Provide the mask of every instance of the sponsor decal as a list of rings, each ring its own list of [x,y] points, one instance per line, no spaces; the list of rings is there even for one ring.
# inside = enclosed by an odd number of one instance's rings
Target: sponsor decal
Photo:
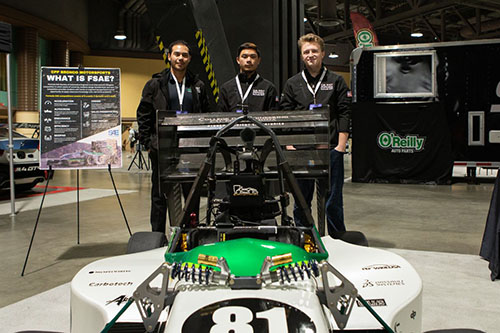
[[[386,287],[399,286],[403,286],[405,285],[404,280],[386,280],[376,281],[372,281],[365,279],[365,280],[362,285],[362,288],[375,287]]]
[[[399,269],[402,267],[398,265],[382,264],[374,264],[368,266],[362,267],[362,270],[368,271],[371,270],[382,270],[395,269]]]
[[[413,320],[415,320],[417,314],[415,310],[414,309],[410,315],[410,318]]]
[[[365,299],[366,302],[372,307],[388,306],[387,305],[385,299]],[[356,303],[358,307],[364,307],[363,303],[362,303],[358,300],[356,300]]]
[[[246,187],[246,188],[240,185],[233,185],[233,196],[258,196],[259,194],[258,190],[254,188],[250,187]]]
[[[374,284],[370,281],[369,280],[365,280],[363,283],[362,288],[373,287],[374,287]]]
[[[127,286],[131,286],[135,283],[128,281],[126,282],[91,282],[89,283],[89,287],[114,287]]]
[[[255,96],[265,96],[265,90],[263,89],[253,89],[252,91],[252,95]]]
[[[314,323],[309,316],[297,308],[287,304],[268,299],[240,298],[242,299],[235,299],[225,300],[208,305],[198,310],[189,316],[182,326],[182,333],[188,333],[195,332],[199,333],[232,332],[236,333],[243,332],[264,332],[271,333],[294,332],[301,332],[316,333],[317,330]]]
[[[116,303],[117,306],[119,306],[123,303],[127,302],[127,301],[131,298],[125,295],[121,295],[112,300],[110,300],[106,302],[106,306],[112,303]]]
[[[320,87],[320,90],[326,91],[333,90],[333,83],[322,83]]]
[[[97,270],[93,271],[89,271],[88,274],[104,274],[121,273],[129,273],[132,271],[128,270]]]
[[[411,134],[404,136],[399,136],[398,134],[391,132],[382,132],[378,134],[377,141],[378,146],[383,149],[391,150],[391,153],[413,153],[423,151],[426,137],[421,137],[417,135]]]

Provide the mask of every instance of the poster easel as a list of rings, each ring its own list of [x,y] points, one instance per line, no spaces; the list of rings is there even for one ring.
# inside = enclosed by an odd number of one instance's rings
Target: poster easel
[[[24,276],[26,267],[43,206],[49,182],[54,170],[59,169],[72,169],[77,171],[77,244],[80,244],[79,193],[79,169],[100,169],[107,168],[110,176],[117,199],[129,233],[132,235],[111,171],[112,167],[122,167],[120,103],[120,69],[96,68],[42,67],[40,76],[41,80],[40,141],[40,168],[50,170],[21,275]]]

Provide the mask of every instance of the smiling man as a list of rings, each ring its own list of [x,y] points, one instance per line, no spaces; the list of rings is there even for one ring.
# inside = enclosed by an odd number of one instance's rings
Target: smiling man
[[[174,110],[178,113],[191,113],[210,112],[210,106],[204,83],[195,75],[188,71],[188,66],[191,60],[191,54],[189,46],[184,40],[173,41],[169,46],[168,60],[170,64],[170,68],[153,75],[152,79],[147,82],[143,90],[141,100],[137,110],[137,119],[139,127],[139,140],[149,153],[151,160],[152,173],[151,210],[151,219],[152,231],[165,232],[167,206],[166,199],[160,194],[158,168],[158,152],[156,126],[156,110]],[[185,198],[191,187],[190,183],[182,183]]]
[[[350,99],[348,95],[348,88],[343,78],[327,69],[322,62],[325,55],[323,39],[314,34],[308,34],[301,37],[298,41],[298,45],[305,70],[288,79],[283,89],[280,102],[280,110],[313,110],[320,107],[329,107],[330,147],[332,147],[330,154],[330,194],[326,205],[328,233],[333,236],[336,232],[342,232],[346,230],[344,222],[342,190],[344,179],[344,172],[343,157],[345,153],[347,140],[349,135],[350,109]],[[314,191],[314,180],[300,180],[299,185],[310,208]],[[294,220],[299,226],[306,221],[303,213],[295,204],[294,211]]]
[[[220,91],[218,108],[220,112],[243,112],[243,110],[250,111],[268,111],[276,108],[277,104],[277,91],[273,83],[263,78],[256,72],[261,60],[260,52],[256,44],[248,42],[240,45],[236,61],[239,66],[239,75],[223,84]]]

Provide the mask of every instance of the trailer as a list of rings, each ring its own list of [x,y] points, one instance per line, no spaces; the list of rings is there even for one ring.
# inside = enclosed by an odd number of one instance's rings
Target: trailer
[[[351,55],[351,80],[353,99],[353,121],[352,125],[353,139],[353,181],[364,182],[420,183],[450,184],[454,164],[465,166],[471,171],[477,167],[498,168],[500,164],[500,67],[497,62],[500,57],[500,39],[383,46],[354,49]]]

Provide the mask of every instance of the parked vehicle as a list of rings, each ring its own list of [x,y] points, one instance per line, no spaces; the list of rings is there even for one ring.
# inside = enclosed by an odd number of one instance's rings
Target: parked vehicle
[[[32,188],[37,184],[46,180],[46,173],[39,169],[39,139],[29,138],[20,133],[13,131],[13,151],[14,175],[16,190],[27,190]],[[9,135],[7,127],[0,127],[0,189],[10,188],[9,165],[10,158],[8,145],[9,141]]]

